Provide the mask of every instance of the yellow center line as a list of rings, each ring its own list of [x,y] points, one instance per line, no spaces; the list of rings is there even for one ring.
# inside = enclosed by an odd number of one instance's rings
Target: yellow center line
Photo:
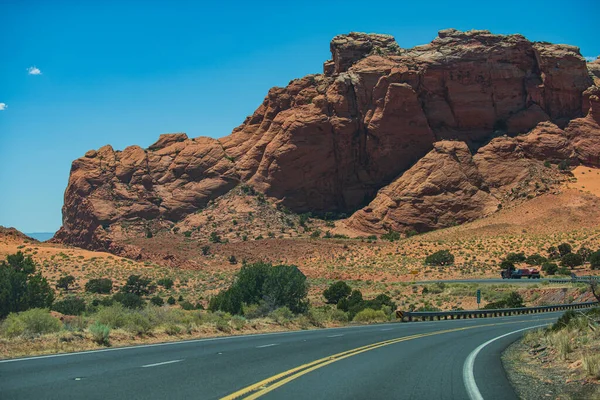
[[[486,327],[528,322],[530,321],[513,321],[507,322],[473,326],[457,328],[427,333],[417,334],[375,343],[363,346],[325,357],[299,366],[288,370],[265,379],[242,389],[222,398],[221,400],[232,400],[247,396],[245,399],[256,399],[298,378],[315,370],[340,360],[368,351],[393,344],[420,338],[454,332]],[[556,318],[548,318],[546,319],[540,319],[535,321],[553,320]]]

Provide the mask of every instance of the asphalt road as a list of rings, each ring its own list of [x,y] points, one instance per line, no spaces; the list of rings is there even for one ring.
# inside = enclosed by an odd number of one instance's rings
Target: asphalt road
[[[220,338],[102,350],[98,351],[0,361],[0,396],[1,400],[18,399],[216,399],[236,393],[242,397],[273,399],[363,399],[384,398],[417,399],[507,399],[516,398],[501,366],[500,353],[523,333],[519,330],[550,323],[562,313],[547,313],[498,318],[409,323],[397,323],[318,330]],[[487,342],[505,334],[509,334],[482,347]]]

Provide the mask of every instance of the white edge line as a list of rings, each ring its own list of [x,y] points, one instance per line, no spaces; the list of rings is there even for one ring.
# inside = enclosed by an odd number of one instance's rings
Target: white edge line
[[[326,337],[328,338],[332,338],[341,337],[345,335],[343,334],[338,334],[334,335],[330,335]]]
[[[513,331],[494,338],[482,344],[470,353],[465,362],[463,368],[463,379],[466,390],[470,400],[484,400],[476,384],[474,376],[474,363],[477,356],[482,349],[493,342],[500,339],[513,334],[527,330],[533,329],[549,325],[547,324],[542,324]]]
[[[264,348],[276,346],[279,344],[273,343],[271,344],[256,346],[256,348]]]
[[[157,363],[153,364],[149,364],[141,366],[141,368],[145,368],[158,366],[175,363],[183,361],[183,359],[178,359],[180,360],[174,360]]]

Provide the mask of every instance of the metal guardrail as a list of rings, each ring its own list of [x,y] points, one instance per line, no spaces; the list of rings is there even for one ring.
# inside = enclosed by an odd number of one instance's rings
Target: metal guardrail
[[[556,283],[590,283],[591,281],[595,281],[600,282],[600,277],[598,276],[583,276],[581,277],[576,277],[560,279],[549,278],[548,277],[546,281],[543,282]]]
[[[450,311],[428,312],[420,312],[396,311],[396,318],[402,320],[402,322],[427,321],[455,319],[486,318],[525,314],[548,312],[587,308],[600,304],[597,302],[587,302],[585,303],[564,304],[545,306],[520,308],[500,309],[490,309]]]

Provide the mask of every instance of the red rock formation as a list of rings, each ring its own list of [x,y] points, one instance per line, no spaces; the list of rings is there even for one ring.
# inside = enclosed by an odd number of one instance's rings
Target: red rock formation
[[[587,91],[589,102],[589,110],[586,117],[577,119],[571,121],[565,130],[577,154],[579,161],[587,165],[600,166],[600,88],[596,87],[592,90]]]
[[[386,230],[403,231],[413,228],[421,232],[458,223],[466,222],[496,211],[499,203],[490,193],[474,162],[467,145],[463,142],[451,141],[442,141],[434,144],[434,149],[396,180],[381,190],[371,204],[353,214],[347,223],[350,227],[373,233],[381,233]]]
[[[460,32],[451,29],[439,32],[439,36],[429,44],[411,49],[400,49],[391,36],[354,33],[335,37],[331,43],[332,59],[324,64],[324,74],[312,75],[292,81],[286,88],[272,88],[260,107],[227,137],[217,140],[206,138],[188,139],[185,134],[164,135],[146,151],[134,145],[120,152],[106,146],[74,161],[63,207],[63,227],[57,235],[59,239],[82,246],[105,247],[118,235],[127,235],[119,226],[160,221],[178,221],[243,180],[297,212],[351,212],[374,199],[377,191],[392,182],[403,192],[407,183],[401,174],[434,149],[434,143],[446,139],[459,140],[475,150],[498,133],[514,134],[526,132],[537,126],[539,131],[525,140],[498,139],[473,159],[485,179],[486,170],[493,171],[495,162],[516,157],[517,148],[529,159],[571,157],[572,149],[553,130],[561,130],[554,125],[537,125],[549,120],[563,128],[569,120],[583,116],[588,98],[581,93],[593,84],[590,69],[576,47],[530,42],[521,35],[494,35],[487,31]],[[433,224],[433,216],[423,216],[417,223],[437,227],[450,220],[462,221],[489,209],[489,201],[470,194],[459,201],[468,211],[462,212],[453,207]],[[581,157],[588,157],[587,140],[582,138],[578,147]],[[519,182],[520,178],[512,176],[489,182],[492,188],[505,181]],[[430,157],[463,151],[438,152],[439,145]],[[410,225],[405,221],[398,220],[388,226]],[[441,202],[440,209],[448,205],[447,199],[440,195]],[[484,194],[483,185],[468,183]],[[462,189],[462,183],[454,181],[449,186]],[[474,199],[474,206],[466,206],[467,199]]]

